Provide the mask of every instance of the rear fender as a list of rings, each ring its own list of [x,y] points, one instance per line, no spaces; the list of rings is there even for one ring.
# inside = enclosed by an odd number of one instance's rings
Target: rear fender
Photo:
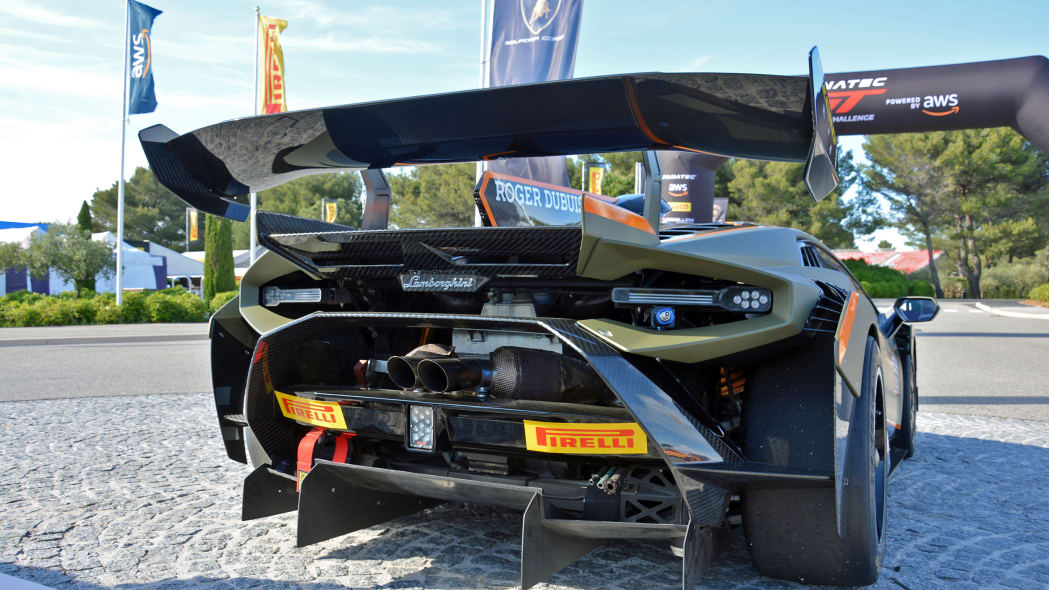
[[[847,299],[836,329],[833,350],[836,368],[844,379],[848,388],[857,399],[860,395],[860,390],[863,378],[863,368],[865,356],[865,344],[872,325],[876,325],[877,312],[872,303],[858,289],[854,289]]]

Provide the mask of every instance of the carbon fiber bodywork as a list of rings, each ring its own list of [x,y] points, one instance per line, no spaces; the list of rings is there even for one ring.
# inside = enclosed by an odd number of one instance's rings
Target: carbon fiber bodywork
[[[545,278],[575,277],[581,231],[576,227],[517,228],[483,228],[394,230],[361,232],[351,228],[272,213],[260,213],[257,219],[260,243],[294,263],[318,275],[330,278],[396,278],[402,273],[421,270],[444,271],[451,273],[482,273],[488,277],[528,275]]]

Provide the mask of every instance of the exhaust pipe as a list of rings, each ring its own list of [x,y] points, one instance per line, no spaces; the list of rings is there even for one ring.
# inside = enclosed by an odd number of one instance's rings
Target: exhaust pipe
[[[402,389],[417,389],[421,384],[417,372],[417,368],[421,361],[432,358],[450,357],[453,351],[451,347],[438,344],[428,344],[415,348],[405,356],[393,356],[388,359],[386,367],[388,376],[395,385]]]
[[[496,397],[504,399],[578,403],[595,403],[606,390],[605,385],[592,369],[584,362],[555,352],[515,347],[501,347],[492,352],[488,359],[458,358],[424,359],[417,363],[417,374],[422,385],[435,392],[484,390]]]
[[[492,361],[484,359],[442,358],[444,359],[425,359],[418,364],[417,373],[422,386],[437,393],[452,391],[488,389],[491,381]]]

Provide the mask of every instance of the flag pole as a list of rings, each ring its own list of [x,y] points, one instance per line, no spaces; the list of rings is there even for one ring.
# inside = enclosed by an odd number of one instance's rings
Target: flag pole
[[[124,231],[125,153],[128,91],[129,13],[129,3],[125,0],[125,9],[122,70],[123,82],[121,128],[121,142],[120,171],[118,185],[117,220],[116,261],[115,297],[117,306],[122,305],[123,272],[123,241]]]
[[[249,259],[252,265],[255,261],[256,257],[257,237],[256,220],[257,206],[257,192],[250,192],[250,226]],[[255,63],[254,86],[254,115],[258,115],[259,94],[259,17],[260,13],[258,5],[255,9]]]
[[[487,71],[488,31],[487,21],[488,5],[488,0],[481,0],[480,4],[481,8],[480,60],[479,87],[486,88]],[[475,182],[479,182],[483,175],[485,167],[483,161],[478,161],[476,165],[475,178]],[[482,226],[479,208],[474,207],[474,227]]]

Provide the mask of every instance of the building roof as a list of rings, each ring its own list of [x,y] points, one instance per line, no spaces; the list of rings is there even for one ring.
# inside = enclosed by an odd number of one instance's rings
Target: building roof
[[[928,266],[928,253],[924,250],[905,251],[883,250],[872,252],[866,252],[855,250],[834,250],[835,255],[842,260],[861,259],[871,265],[883,266],[892,268],[902,273],[907,274],[920,270]],[[939,258],[943,254],[943,250],[933,250],[934,260]]]

